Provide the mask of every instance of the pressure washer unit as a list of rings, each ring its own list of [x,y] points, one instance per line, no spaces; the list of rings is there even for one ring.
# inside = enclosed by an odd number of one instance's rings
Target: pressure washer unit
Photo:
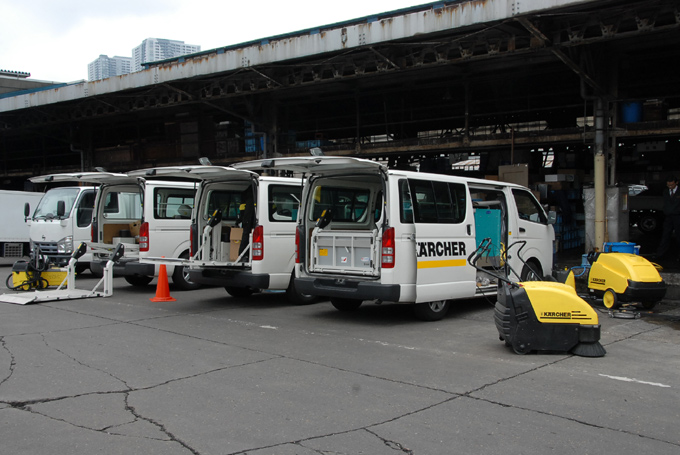
[[[35,248],[31,253],[29,261],[20,260],[14,263],[12,268],[12,272],[8,277],[6,281],[7,288],[11,290],[23,291],[27,291],[39,289],[45,289],[50,286],[58,286],[63,282],[67,275],[66,269],[55,267],[49,263],[48,258],[41,253],[39,248]]]
[[[604,306],[610,309],[615,309],[621,306],[622,302],[640,302],[645,309],[651,309],[665,296],[667,288],[656,267],[645,258],[636,254],[612,251],[608,252],[605,243],[605,252],[600,253],[596,252],[590,253],[587,257],[590,267],[588,278],[588,288],[590,293],[596,297],[602,298]]]
[[[537,281],[515,282],[508,279],[509,273],[502,274],[492,270],[477,267],[476,262],[489,247],[490,241],[486,238],[467,260],[476,268],[497,278],[499,284],[494,315],[494,320],[501,340],[518,354],[524,354],[534,351],[566,351],[576,355],[587,357],[600,357],[605,355],[606,351],[600,343],[600,326],[597,313],[590,305],[577,295],[576,291],[572,286],[554,281]],[[525,243],[520,241],[509,246],[505,252],[518,245],[518,257]]]

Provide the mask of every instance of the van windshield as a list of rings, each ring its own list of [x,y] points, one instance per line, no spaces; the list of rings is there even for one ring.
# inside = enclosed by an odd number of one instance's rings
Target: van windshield
[[[34,213],[34,218],[57,218],[57,205],[59,201],[63,201],[65,205],[65,209],[64,218],[69,216],[80,190],[77,188],[55,188],[50,190],[49,190],[41,200]]]

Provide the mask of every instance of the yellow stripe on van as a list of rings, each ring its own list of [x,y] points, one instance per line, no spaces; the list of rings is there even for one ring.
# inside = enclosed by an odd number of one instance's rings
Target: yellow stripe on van
[[[429,268],[454,267],[458,267],[467,265],[467,259],[454,259],[452,260],[444,260],[422,261],[418,261],[417,266],[418,269]]]

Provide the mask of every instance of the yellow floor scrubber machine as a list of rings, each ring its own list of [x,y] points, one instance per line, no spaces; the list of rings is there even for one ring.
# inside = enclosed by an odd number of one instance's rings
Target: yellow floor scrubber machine
[[[600,343],[600,326],[597,312],[577,294],[574,287],[555,281],[534,281],[516,282],[509,279],[510,273],[508,261],[504,261],[504,272],[479,267],[475,264],[490,248],[490,239],[484,239],[479,246],[468,258],[468,262],[481,272],[494,276],[498,281],[497,301],[495,305],[494,318],[500,340],[510,347],[518,354],[524,354],[534,351],[566,351],[578,356],[591,357],[603,357],[607,352]],[[515,248],[519,258],[520,253],[526,242],[520,241],[512,244],[505,251],[505,257],[509,257],[508,252]]]
[[[665,296],[667,287],[654,264],[638,254],[634,243],[604,243],[603,252],[592,252],[587,255],[589,270],[587,282],[590,294],[597,298],[602,298],[604,306],[609,309],[616,309],[627,303],[639,303],[646,309],[651,309]]]

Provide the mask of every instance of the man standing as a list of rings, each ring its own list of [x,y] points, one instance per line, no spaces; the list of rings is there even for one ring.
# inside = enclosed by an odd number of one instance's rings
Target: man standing
[[[659,258],[665,255],[670,250],[673,231],[675,234],[676,241],[680,247],[680,189],[678,186],[678,179],[674,176],[667,177],[667,189],[663,194],[663,210],[665,217],[661,241],[657,250],[656,257]]]

